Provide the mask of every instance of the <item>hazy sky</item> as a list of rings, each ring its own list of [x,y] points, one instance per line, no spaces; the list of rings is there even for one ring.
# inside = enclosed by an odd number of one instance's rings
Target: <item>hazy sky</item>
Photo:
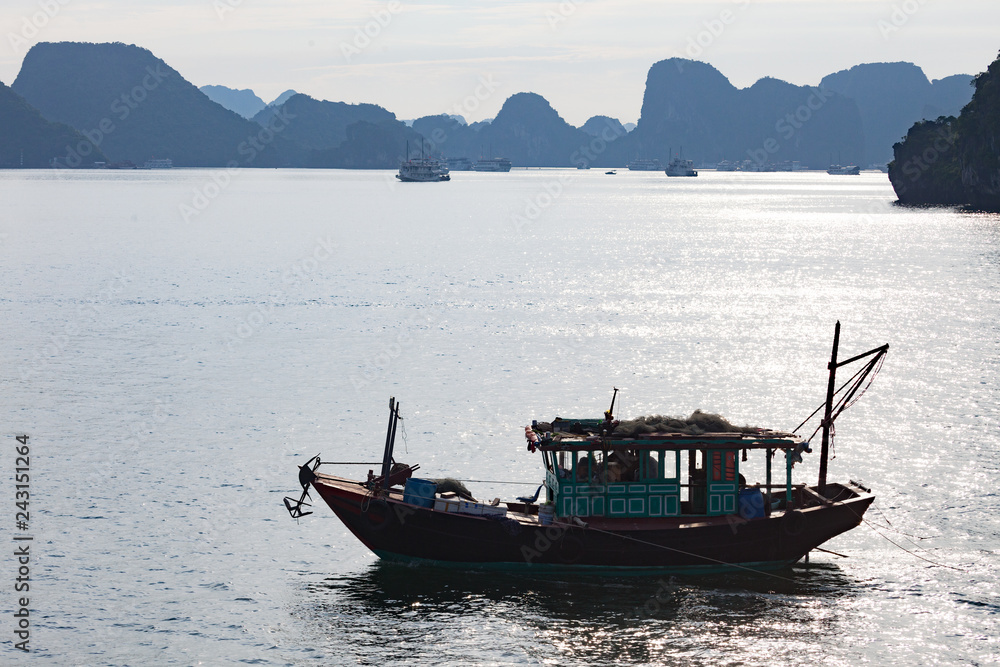
[[[0,81],[12,84],[28,46],[40,41],[126,42],[146,47],[196,85],[215,84],[251,89],[267,102],[289,88],[326,100],[377,103],[404,119],[445,112],[460,113],[472,121],[493,117],[508,96],[525,90],[543,95],[566,120],[578,126],[592,115],[603,114],[634,122],[639,115],[647,70],[654,62],[678,55],[711,63],[741,89],[768,75],[800,85],[815,84],[825,75],[860,63],[906,61],[918,64],[931,79],[983,71],[1000,51],[1000,0],[733,0],[718,2],[683,0],[434,0],[3,0],[0,9]]]

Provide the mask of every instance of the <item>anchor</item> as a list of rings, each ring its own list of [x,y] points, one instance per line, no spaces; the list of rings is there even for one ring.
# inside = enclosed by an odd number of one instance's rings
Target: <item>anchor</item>
[[[315,471],[321,463],[319,454],[311,459],[304,465],[299,467],[299,481],[302,488],[302,495],[296,500],[287,496],[283,499],[285,506],[292,518],[297,519],[313,513],[310,511],[303,511],[302,507],[312,507],[310,503],[304,502],[307,498],[311,500],[309,493],[309,486],[316,478]]]

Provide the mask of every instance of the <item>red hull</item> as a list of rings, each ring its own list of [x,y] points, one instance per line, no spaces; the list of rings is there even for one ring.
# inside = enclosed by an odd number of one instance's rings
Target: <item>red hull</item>
[[[361,483],[318,473],[312,486],[355,536],[380,557],[395,560],[419,560],[467,566],[544,566],[672,570],[769,569],[790,565],[826,541],[858,525],[875,497],[855,486],[828,485],[827,494],[831,501],[788,513],[777,512],[766,518],[745,520],[735,515],[718,517],[680,517],[645,519],[613,519],[589,516],[582,523],[557,521],[544,527],[526,505],[512,504],[507,518],[497,519],[427,509],[404,503],[400,492],[394,490],[387,499],[373,499]]]

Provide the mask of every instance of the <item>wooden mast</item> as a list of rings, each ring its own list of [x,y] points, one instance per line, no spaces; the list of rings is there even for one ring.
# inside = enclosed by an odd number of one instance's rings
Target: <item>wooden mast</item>
[[[386,441],[383,458],[381,475],[383,491],[388,491],[388,486],[387,482],[389,477],[395,438],[396,423],[398,420],[399,406],[394,397],[390,397],[390,413],[387,431]]]
[[[822,422],[822,434],[821,453],[818,483],[818,490],[820,495],[825,495],[828,461],[830,434],[832,423],[833,400],[835,392],[835,382],[837,363],[840,332],[840,323],[838,319],[835,328],[835,333],[829,370],[829,379],[824,418]]]

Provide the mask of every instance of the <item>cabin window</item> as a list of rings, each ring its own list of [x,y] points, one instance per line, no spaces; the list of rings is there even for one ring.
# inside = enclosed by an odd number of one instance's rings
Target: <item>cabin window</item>
[[[679,452],[675,451],[661,451],[657,452],[657,457],[659,461],[659,479],[679,480],[680,476],[680,459]]]
[[[717,482],[732,482],[736,481],[736,451],[732,450],[726,451],[713,451],[711,454],[711,480]]]

